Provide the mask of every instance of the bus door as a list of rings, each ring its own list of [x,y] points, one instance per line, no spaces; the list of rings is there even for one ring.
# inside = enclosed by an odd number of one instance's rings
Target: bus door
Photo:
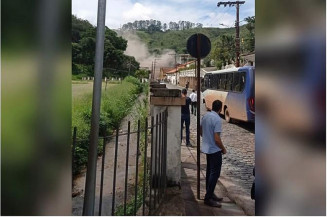
[[[246,93],[247,91],[245,87],[246,81],[246,74],[244,71],[238,72],[231,73],[231,74],[229,78],[229,82],[231,82],[231,86],[228,86],[229,92],[228,100],[230,105],[229,108],[230,114],[232,118],[246,121],[247,119],[246,106]]]

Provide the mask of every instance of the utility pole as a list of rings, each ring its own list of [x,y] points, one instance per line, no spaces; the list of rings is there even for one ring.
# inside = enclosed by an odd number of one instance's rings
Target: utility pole
[[[156,67],[157,60],[162,60],[158,58],[155,58],[153,64],[153,77],[155,80],[155,65]]]
[[[104,41],[105,35],[105,26],[106,4],[106,0],[99,0],[98,3],[97,26],[95,60],[94,76],[93,95],[92,107],[91,124],[88,160],[85,185],[85,193],[83,211],[83,215],[88,215],[86,216],[94,215],[95,198],[96,180],[97,158],[97,151],[99,131],[100,110],[101,100],[102,77],[103,69]]]
[[[179,54],[176,53],[174,54],[168,54],[170,55],[174,55],[175,56],[175,60],[176,74],[176,78],[175,76],[176,80],[175,78],[176,82],[176,86],[178,82],[177,81],[177,73],[178,69],[177,64],[177,55]]]
[[[156,62],[152,61],[151,72],[151,79],[154,80],[154,75],[155,71],[154,73],[154,67],[155,63]]]
[[[235,46],[236,52],[236,67],[239,67],[240,65],[240,45],[239,28],[239,9],[241,4],[245,4],[245,1],[235,1],[233,2],[230,1],[226,2],[219,2],[217,3],[217,7],[219,7],[222,5],[224,5],[225,8],[228,5],[230,7],[236,6],[236,24],[235,22],[236,32]]]

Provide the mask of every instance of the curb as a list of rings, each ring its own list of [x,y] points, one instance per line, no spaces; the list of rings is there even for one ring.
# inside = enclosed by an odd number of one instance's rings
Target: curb
[[[251,199],[250,194],[250,192],[244,191],[243,188],[240,187],[234,184],[226,178],[223,176],[222,175],[219,179],[219,181],[225,188],[227,192],[228,197],[240,207],[242,208],[246,215],[253,216],[255,215],[255,201]]]

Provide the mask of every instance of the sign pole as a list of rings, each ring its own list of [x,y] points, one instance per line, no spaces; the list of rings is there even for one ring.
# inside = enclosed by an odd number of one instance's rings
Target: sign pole
[[[200,199],[200,117],[201,113],[200,109],[201,93],[201,79],[200,72],[201,62],[201,58],[203,58],[207,56],[210,52],[211,48],[211,44],[210,39],[206,36],[202,34],[198,33],[193,35],[188,39],[187,44],[187,49],[190,55],[196,58],[196,63],[197,91],[197,199]]]
[[[201,101],[200,93],[201,95],[200,88],[200,77],[201,51],[201,41],[200,34],[197,34],[197,77],[197,197],[200,201],[200,112],[200,99]]]
[[[83,215],[88,215],[86,216],[94,215],[95,195],[96,182],[97,150],[99,130],[100,109],[101,99],[102,76],[103,66],[104,45],[105,29],[106,2],[107,0],[99,0],[98,3],[97,31],[96,40],[95,63],[94,73],[93,96],[92,107],[91,126],[89,148],[87,169],[85,187],[85,194],[83,211]]]

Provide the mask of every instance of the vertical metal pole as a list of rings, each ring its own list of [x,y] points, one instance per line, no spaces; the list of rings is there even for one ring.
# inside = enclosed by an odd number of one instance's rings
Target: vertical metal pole
[[[240,5],[238,4],[236,4],[236,40],[235,38],[236,42],[236,67],[239,67],[240,65],[240,46],[239,29],[239,9]]]
[[[155,157],[154,155],[155,159],[154,161],[155,165],[154,165],[155,167],[154,184],[154,207],[156,210],[156,203],[157,187],[157,182],[158,184],[157,179],[157,149],[158,133],[158,113],[156,116],[156,132],[155,136],[156,134],[155,143],[155,152],[154,150]]]
[[[74,162],[75,155],[76,143],[77,131],[77,127],[74,127],[73,136],[73,141],[72,156],[72,170],[73,172]],[[73,185],[73,179],[72,181],[72,187]]]
[[[164,171],[163,171],[165,160],[164,145],[165,147],[165,124],[166,116],[166,112],[163,112],[162,125],[162,138],[161,155],[162,156],[161,159],[162,159],[161,162],[161,180],[160,178],[161,182],[161,198],[162,198],[164,191],[163,192],[164,180]]]
[[[200,93],[201,95],[200,88],[200,63],[201,49],[200,38],[201,40],[199,33],[197,36],[197,51],[198,55],[197,62],[197,199],[200,199],[200,112]]]
[[[128,169],[129,155],[129,151],[130,135],[130,122],[129,120],[128,124],[127,141],[126,152],[126,156],[125,173],[125,184],[124,201],[124,216],[126,216],[126,207],[127,195],[128,179]]]
[[[160,190],[161,182],[161,169],[160,171],[161,165],[161,154],[162,132],[162,113],[160,113],[159,118],[159,134],[158,151],[158,176],[157,174],[158,179],[156,180],[158,180],[157,184],[158,188],[158,196],[157,194],[158,198],[157,199],[159,205],[160,200],[160,196],[161,188]]]
[[[151,149],[150,166],[150,178],[149,176],[150,183],[150,187],[149,204],[149,215],[151,214],[152,204],[151,205],[152,193],[153,177],[153,162],[154,146],[154,135],[153,137],[154,129],[154,118],[152,115],[151,120]]]
[[[116,138],[115,149],[114,166],[113,183],[113,191],[112,195],[113,193],[112,200],[112,216],[114,216],[115,212],[115,196],[116,180],[117,164],[118,147],[119,132],[119,128],[117,128],[116,131]]]
[[[152,62],[152,66],[151,70],[152,70],[151,77],[152,81],[154,76],[152,75],[154,74],[153,69],[153,60]]]
[[[137,193],[138,187],[138,171],[139,157],[138,157],[140,142],[140,120],[138,120],[137,129],[137,140],[136,157],[136,167],[135,184],[135,190],[134,207],[134,216],[136,216],[137,202],[137,195],[138,191]]]
[[[176,86],[178,84],[177,79],[177,73],[178,69],[177,64],[177,55],[175,52],[175,60],[176,74]]]
[[[104,171],[105,156],[106,140],[107,142],[106,134],[106,130],[105,130],[103,141],[103,154],[102,159],[101,176],[100,192],[99,209],[99,216],[101,216],[102,211],[102,207],[103,191],[103,187]]]
[[[148,118],[146,118],[145,121],[145,138],[144,155],[144,172],[143,177],[144,175],[143,180],[143,207],[142,214],[144,217],[145,213],[145,197],[146,195],[145,190],[146,184],[147,164],[147,151],[148,135]]]
[[[87,169],[85,187],[85,193],[84,202],[83,215],[94,215],[95,194],[96,180],[96,171],[97,153],[97,149],[99,129],[100,110],[101,98],[101,94],[103,63],[104,46],[105,28],[106,1],[107,0],[99,0],[98,3],[97,33],[96,38],[95,64],[95,71],[94,76],[95,78],[93,88],[92,114],[91,120],[90,143],[89,148]]]
[[[153,77],[154,75],[154,80],[156,80],[155,75],[156,70],[155,72],[156,59],[154,61],[154,70]]]
[[[165,158],[164,156],[165,161],[164,168],[164,190],[166,190],[167,185],[166,181],[167,183],[167,176],[166,174],[167,170],[166,172],[167,164],[167,137],[168,133],[167,135],[168,118],[168,111],[166,108],[166,110],[165,114],[166,112],[165,127],[165,145],[164,150],[165,156],[164,154]]]

